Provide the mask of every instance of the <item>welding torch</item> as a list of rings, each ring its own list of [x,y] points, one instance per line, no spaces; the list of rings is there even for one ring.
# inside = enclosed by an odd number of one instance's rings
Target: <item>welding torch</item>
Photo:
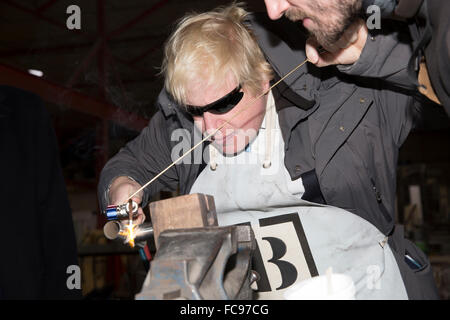
[[[105,237],[111,240],[122,240],[124,244],[127,244],[134,248],[135,242],[139,248],[139,252],[142,260],[149,261],[151,257],[149,249],[146,244],[146,240],[151,239],[154,233],[152,225],[149,223],[145,223],[138,226],[133,224],[132,220],[138,216],[138,204],[134,201],[130,199],[127,203],[118,205],[109,205],[104,212],[107,218],[108,222],[105,224],[103,229]],[[126,220],[129,220],[128,224],[126,224]]]

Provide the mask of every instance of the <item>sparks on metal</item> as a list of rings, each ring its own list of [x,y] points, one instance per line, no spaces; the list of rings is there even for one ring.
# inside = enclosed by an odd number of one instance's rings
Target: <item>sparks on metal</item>
[[[119,234],[126,237],[125,242],[126,243],[128,243],[132,249],[135,245],[135,236],[136,238],[135,228],[138,226],[134,224],[133,225],[132,220],[129,220],[129,222],[126,226],[125,224],[125,229],[119,232]]]

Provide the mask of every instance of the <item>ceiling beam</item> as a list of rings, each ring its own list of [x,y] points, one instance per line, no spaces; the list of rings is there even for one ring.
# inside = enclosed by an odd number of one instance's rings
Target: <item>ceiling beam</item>
[[[161,44],[159,44],[146,50],[137,56],[129,60],[129,64],[134,65],[138,62],[142,60],[149,55],[154,52],[158,50],[161,50]]]
[[[49,0],[37,8],[37,12],[43,13],[41,12],[43,12],[52,6],[58,1],[60,0]]]
[[[144,11],[126,23],[116,29],[112,31],[108,34],[107,38],[111,38],[116,37],[123,32],[129,29],[136,24],[150,15],[156,12],[157,11],[169,2],[169,0],[159,0],[158,2],[148,9]]]
[[[16,2],[11,0],[1,0],[1,3],[4,3],[8,5],[17,9],[17,10],[25,12],[32,15],[41,20],[45,21],[50,24],[66,31],[70,32],[74,34],[81,35],[87,38],[88,39],[93,40],[91,36],[81,30],[73,29],[75,30],[68,30],[66,24],[56,20],[50,18],[42,14],[40,11],[31,9]],[[66,18],[66,16],[62,14],[62,17]]]
[[[145,18],[151,14],[155,12],[171,0],[160,0],[155,4],[151,7],[143,12],[120,27],[104,36],[107,39],[118,36],[119,34],[128,29]],[[3,3],[5,3],[19,10],[35,16],[42,20],[46,21],[49,23],[70,32],[64,24],[49,18],[45,16],[38,11],[20,5],[14,1],[10,0],[0,0]],[[138,69],[129,61],[113,56],[116,61],[126,65],[132,69]],[[86,36],[93,41],[92,37],[84,33],[79,30],[72,30],[77,32],[75,34]],[[154,72],[150,70],[146,70],[141,68],[138,72],[146,72],[154,75]],[[98,12],[98,19],[102,19],[100,11]],[[106,30],[101,30],[104,32]],[[146,54],[144,51],[144,56]],[[99,7],[96,9],[99,10]],[[102,8],[100,5],[100,9]]]
[[[34,48],[20,48],[4,50],[0,51],[0,58],[6,58],[15,57],[21,55],[28,55],[39,54],[68,52],[73,54],[73,50],[79,49],[83,49],[92,47],[95,43],[95,41],[91,41],[87,42],[82,42],[74,44],[63,44],[55,46],[50,46]],[[124,43],[138,42],[143,41],[158,41],[158,43],[161,43],[165,40],[167,36],[165,33],[161,35],[149,35],[137,36],[125,38],[121,38],[108,41],[110,47]],[[162,45],[160,44],[160,48]]]
[[[97,56],[97,52],[102,44],[102,40],[98,40],[91,49],[88,53],[83,60],[72,74],[72,75],[66,83],[66,87],[71,88],[78,82],[83,72],[86,72],[87,69],[92,60]]]
[[[120,109],[116,106],[105,101],[101,101],[71,89],[59,85],[38,77],[36,77],[20,70],[1,64],[0,65],[0,83],[20,88],[34,93],[38,95],[46,101],[61,106],[67,107],[77,111],[83,113],[100,118],[113,121],[125,127],[139,131],[143,129],[148,124],[148,120],[126,111]]]

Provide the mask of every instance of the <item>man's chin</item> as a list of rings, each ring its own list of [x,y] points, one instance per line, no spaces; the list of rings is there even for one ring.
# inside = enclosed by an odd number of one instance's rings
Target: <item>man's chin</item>
[[[230,157],[235,156],[244,151],[246,146],[228,145],[223,145],[218,143],[214,143],[215,148],[220,152],[221,152],[222,155]]]
[[[238,149],[240,148],[234,147],[222,147],[222,155],[230,157],[235,156],[244,150],[244,148]]]

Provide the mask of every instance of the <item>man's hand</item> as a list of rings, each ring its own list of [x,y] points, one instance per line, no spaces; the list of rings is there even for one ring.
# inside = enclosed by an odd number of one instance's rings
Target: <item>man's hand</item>
[[[130,195],[135,193],[141,186],[136,182],[125,176],[115,178],[110,187],[109,194],[110,205],[118,205],[126,203]],[[145,220],[145,215],[141,207],[139,205],[138,209],[138,214],[134,221],[137,225],[142,224]],[[138,205],[142,202],[143,191],[142,191],[132,198]]]
[[[306,55],[310,62],[319,67],[338,64],[347,65],[355,63],[359,58],[367,40],[368,31],[364,20],[360,19],[354,23],[346,30],[344,34],[336,43],[331,46],[323,47],[328,52],[326,52],[319,55],[317,48],[321,45],[312,37],[309,38],[306,43]]]

